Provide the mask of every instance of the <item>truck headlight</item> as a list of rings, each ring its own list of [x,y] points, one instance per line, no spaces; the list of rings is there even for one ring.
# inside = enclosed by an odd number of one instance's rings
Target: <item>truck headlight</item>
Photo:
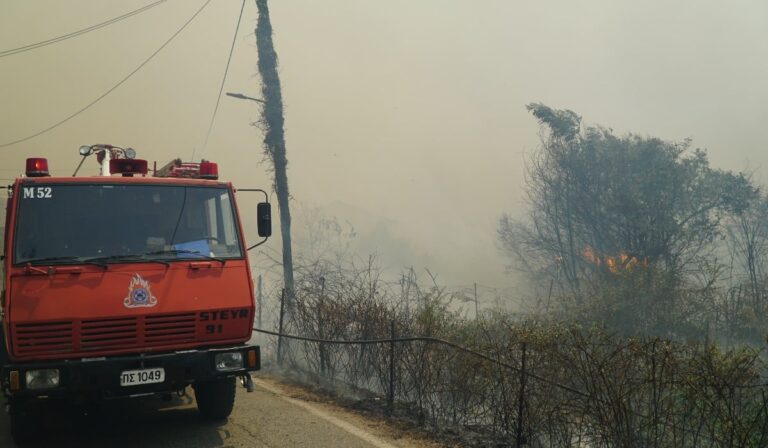
[[[243,358],[241,352],[230,352],[226,353],[220,353],[215,355],[215,366],[218,371],[222,371],[237,370],[243,368]]]
[[[59,371],[58,369],[40,369],[27,371],[25,375],[27,388],[33,390],[46,389],[58,387],[60,378]]]

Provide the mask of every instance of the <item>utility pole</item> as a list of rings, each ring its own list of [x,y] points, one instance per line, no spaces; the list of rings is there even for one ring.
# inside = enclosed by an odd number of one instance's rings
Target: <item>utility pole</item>
[[[272,162],[274,170],[274,186],[278,202],[281,230],[284,282],[286,293],[286,312],[290,318],[293,310],[295,296],[290,228],[291,222],[289,203],[290,197],[287,178],[287,162],[284,132],[284,115],[280,81],[277,69],[278,60],[272,39],[272,31],[267,0],[255,0],[259,14],[255,31],[258,56],[258,68],[262,81],[262,99],[263,103],[261,120],[259,124],[263,127],[265,133],[263,142],[266,155]]]

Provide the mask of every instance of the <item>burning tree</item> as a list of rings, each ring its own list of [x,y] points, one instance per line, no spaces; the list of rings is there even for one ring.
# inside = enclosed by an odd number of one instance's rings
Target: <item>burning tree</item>
[[[676,311],[685,291],[694,286],[707,287],[711,279],[708,263],[722,230],[721,221],[725,214],[741,210],[755,194],[755,189],[743,175],[711,168],[704,150],[691,148],[691,141],[673,142],[630,134],[618,137],[612,130],[597,126],[582,127],[581,118],[573,111],[552,109],[542,104],[532,104],[527,107],[542,125],[541,149],[527,164],[527,197],[530,209],[526,218],[518,221],[506,214],[500,219],[498,238],[516,266],[536,275],[573,306],[593,309],[626,315],[629,319],[656,320],[658,324],[677,321]],[[614,287],[612,303],[586,303],[607,289]]]

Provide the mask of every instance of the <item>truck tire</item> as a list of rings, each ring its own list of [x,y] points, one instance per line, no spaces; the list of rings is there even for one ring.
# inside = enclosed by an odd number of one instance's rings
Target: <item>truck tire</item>
[[[231,413],[233,408],[235,397],[236,382],[235,378],[225,378],[206,382],[198,383],[193,386],[198,409],[202,416],[209,420],[218,421],[225,420]]]
[[[10,399],[10,428],[12,437],[15,443],[20,446],[36,440],[40,435],[42,431],[41,427],[42,419],[39,412],[35,409],[25,400]]]

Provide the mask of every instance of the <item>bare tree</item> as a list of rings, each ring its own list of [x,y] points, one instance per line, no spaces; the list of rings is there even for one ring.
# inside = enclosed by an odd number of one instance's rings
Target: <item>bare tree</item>
[[[768,197],[756,195],[748,206],[729,215],[726,227],[728,232],[726,242],[729,253],[729,261],[724,270],[729,281],[719,295],[719,321],[728,336],[737,340],[744,340],[752,342],[762,341],[768,328],[763,317],[768,308],[766,288],[768,284]]]
[[[754,310],[761,314],[765,311],[763,300],[765,299],[764,286],[766,273],[766,262],[768,262],[768,198],[757,197],[748,207],[734,214],[728,228],[729,232],[729,241],[741,264],[748,278],[748,284]]]

